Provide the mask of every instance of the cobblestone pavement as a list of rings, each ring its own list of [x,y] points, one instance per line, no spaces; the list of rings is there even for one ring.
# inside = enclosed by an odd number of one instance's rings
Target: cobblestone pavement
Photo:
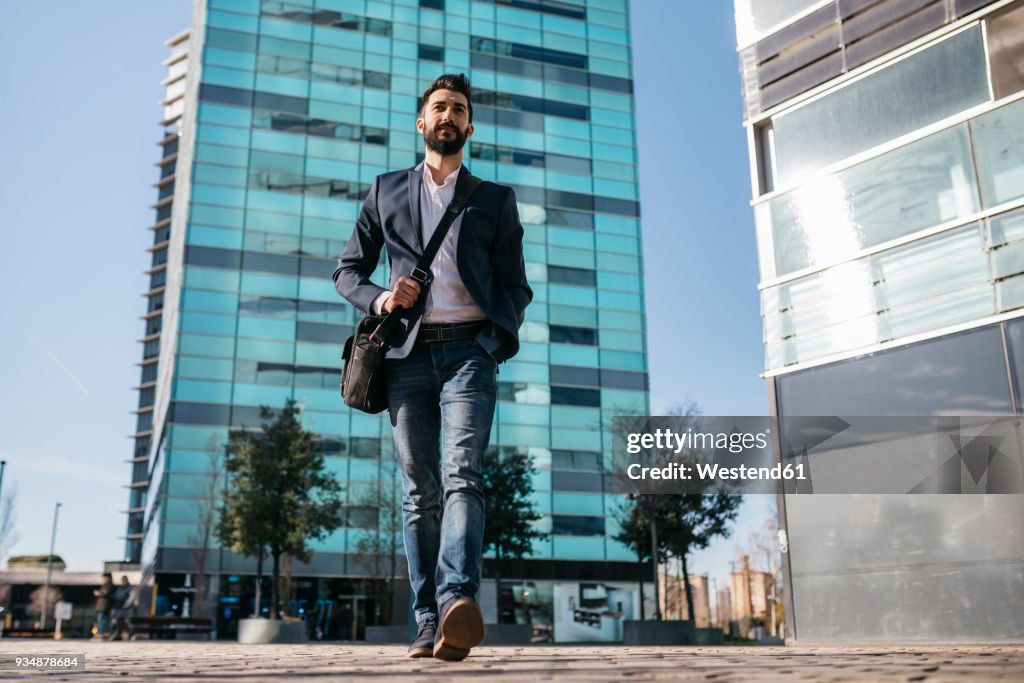
[[[41,641],[6,639],[0,643],[0,654],[86,654],[84,672],[22,673],[0,671],[1,680],[131,681],[224,682],[297,680],[322,682],[451,681],[568,681],[588,683],[607,681],[712,681],[716,683],[748,681],[1024,681],[1024,644],[957,644],[943,645],[743,647],[497,646],[476,648],[466,661],[453,663],[430,659],[406,659],[404,646],[353,644],[247,645],[225,642],[138,641],[134,642]]]

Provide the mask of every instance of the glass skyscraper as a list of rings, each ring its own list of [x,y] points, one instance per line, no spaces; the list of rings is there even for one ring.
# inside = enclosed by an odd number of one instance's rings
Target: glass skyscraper
[[[958,416],[989,416],[1019,423],[1024,370],[1024,2],[1018,0],[880,1],[876,0],[736,0],[737,32],[744,89],[760,272],[766,367],[773,416],[919,416],[944,418],[959,439]],[[1020,638],[1024,633],[1019,597],[1024,591],[1024,496],[993,493],[1005,484],[1018,485],[1023,457],[1017,439],[1000,440],[1012,482],[953,461],[952,479],[973,495],[903,495],[783,496],[781,523],[788,537],[786,614],[789,636],[802,640],[932,640]],[[963,456],[964,444],[938,429],[914,447]],[[888,468],[908,453],[892,447]]]
[[[341,346],[360,314],[336,294],[330,277],[372,180],[380,173],[412,166],[422,157],[423,141],[415,130],[419,94],[441,72],[466,72],[474,87],[475,133],[464,159],[475,175],[515,187],[525,231],[525,259],[535,297],[521,330],[522,350],[501,367],[492,448],[528,451],[537,466],[533,496],[544,535],[528,558],[503,565],[500,609],[496,613],[488,562],[481,601],[489,621],[529,621],[561,640],[616,639],[622,619],[639,612],[635,580],[643,575],[632,552],[614,539],[620,498],[604,493],[613,412],[649,410],[628,2],[624,0],[195,0],[192,27],[171,40],[151,270],[125,554],[141,564],[160,611],[184,610],[185,587],[203,574],[221,617],[250,611],[254,558],[238,558],[205,537],[219,484],[212,476],[231,427],[259,425],[258,407],[298,400],[305,426],[316,433],[330,469],[346,485],[349,507],[345,526],[317,545],[310,565],[292,564],[298,608],[353,609],[374,624],[359,540],[380,533],[377,511],[361,503],[368,486],[387,474],[394,453],[387,418],[346,410],[338,394]],[[401,608],[391,621],[405,623]]]

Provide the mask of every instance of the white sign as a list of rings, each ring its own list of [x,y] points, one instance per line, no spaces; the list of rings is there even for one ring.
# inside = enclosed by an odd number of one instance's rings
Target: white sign
[[[69,602],[60,601],[56,603],[54,610],[54,618],[57,620],[70,620],[72,617],[72,611],[73,605]]]

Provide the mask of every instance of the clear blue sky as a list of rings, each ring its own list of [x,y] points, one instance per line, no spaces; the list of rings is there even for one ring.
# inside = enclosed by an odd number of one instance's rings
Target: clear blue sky
[[[147,262],[157,157],[166,39],[190,25],[190,0],[107,0],[95,3],[12,3],[0,28],[0,59],[8,66],[0,83],[0,127],[4,162],[0,167],[0,320],[0,368],[5,385],[0,405],[0,457],[8,461],[5,484],[17,484],[17,553],[46,553],[54,502],[63,501],[56,551],[75,569],[96,569],[100,561],[121,557],[128,480],[138,369]],[[707,415],[766,414],[767,399],[763,381],[755,247],[731,2],[633,1],[633,27],[652,411],[661,413],[677,400],[693,399]],[[733,556],[733,539],[694,559],[697,571],[719,572]],[[756,526],[772,501],[765,497],[744,506],[743,527]]]

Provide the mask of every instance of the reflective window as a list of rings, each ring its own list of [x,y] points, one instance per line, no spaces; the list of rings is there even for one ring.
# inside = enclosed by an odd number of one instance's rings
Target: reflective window
[[[995,312],[988,258],[980,225],[976,225],[945,233],[825,270],[762,292],[767,367],[775,368],[983,317]]]
[[[979,207],[978,192],[972,166],[966,126],[956,126],[842,171],[816,180],[755,208],[761,257],[762,279],[770,279],[804,268],[840,260],[859,250],[974,213]],[[1019,186],[1024,188],[1024,175]],[[1024,164],[1017,169],[1024,173]]]
[[[1024,99],[1018,101],[978,117],[970,122],[974,142],[979,174],[981,178],[984,206],[993,206],[1009,200],[1024,196]]]
[[[975,25],[928,48],[841,87],[823,97],[773,119],[778,177],[777,186],[791,185],[810,172],[876,146],[990,99],[985,51],[981,28]]]

